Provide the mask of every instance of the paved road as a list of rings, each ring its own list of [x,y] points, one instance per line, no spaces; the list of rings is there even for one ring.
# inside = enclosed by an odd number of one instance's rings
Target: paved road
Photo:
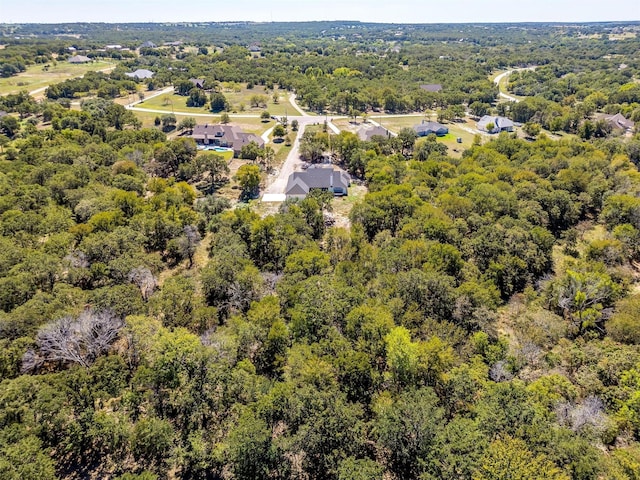
[[[298,116],[294,117],[289,117],[289,121],[296,119],[299,124],[297,135],[287,158],[281,167],[277,177],[264,191],[264,194],[267,195],[267,199],[263,198],[266,201],[274,195],[284,195],[286,186],[290,175],[295,171],[301,170],[302,161],[299,154],[300,140],[304,132],[307,125],[311,124],[318,123],[318,117],[306,116]]]
[[[512,74],[513,72],[518,71],[531,70],[535,70],[535,66],[531,67],[512,69],[507,71],[500,74],[494,79],[494,83],[500,88],[500,83],[503,78]],[[500,89],[499,94],[500,97],[516,103],[520,101],[518,98],[505,92]]]

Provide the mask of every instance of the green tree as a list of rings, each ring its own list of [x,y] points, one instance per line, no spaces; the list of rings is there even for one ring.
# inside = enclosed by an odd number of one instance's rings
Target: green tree
[[[40,440],[36,437],[32,435],[26,437],[6,446],[0,450],[0,477],[7,480],[21,480],[29,478],[43,480],[55,480],[57,477],[55,473],[54,463],[43,447]]]
[[[431,388],[424,388],[417,390],[407,391],[399,395],[394,401],[388,397],[384,405],[377,406],[379,412],[375,421],[379,442],[389,453],[389,469],[400,478],[419,478],[421,474],[425,472],[439,433],[443,426],[444,411],[438,404],[437,397]]]
[[[286,135],[286,131],[285,127],[280,124],[279,124],[274,127],[273,132],[273,136],[277,138],[281,138],[285,136]]]
[[[601,321],[603,309],[611,304],[616,298],[619,293],[620,289],[606,272],[594,270],[590,271],[569,270],[553,284],[552,297],[555,307],[571,321],[571,327],[576,334],[580,334],[588,328],[597,326]]]
[[[210,108],[212,112],[217,113],[229,109],[229,104],[226,98],[223,94],[218,92],[211,93],[210,104]]]
[[[134,427],[132,434],[131,443],[132,451],[137,460],[146,465],[152,467],[163,467],[163,465],[170,455],[173,444],[174,431],[171,425],[168,421],[157,418],[152,417],[139,420]]]
[[[196,121],[194,117],[185,117],[184,119],[180,121],[177,128],[180,130],[187,130],[191,132],[193,131],[193,129],[196,125]]]
[[[265,480],[271,478],[271,471],[275,458],[271,443],[271,430],[264,421],[254,416],[250,411],[246,411],[240,418],[234,429],[230,432],[228,440],[228,447],[231,466],[235,478],[242,480]]]
[[[493,442],[489,447],[478,470],[473,476],[473,480],[510,480],[514,479],[521,480],[569,480],[570,477],[555,465],[543,454],[536,455],[528,449],[526,443],[521,440],[511,438],[507,436]]]
[[[409,157],[413,152],[414,147],[417,136],[416,132],[410,128],[402,128],[398,133],[398,139],[400,140],[402,147],[402,153],[405,157]]]
[[[236,180],[242,189],[242,193],[245,198],[251,198],[256,196],[258,192],[258,188],[260,185],[260,168],[256,165],[242,165],[239,169],[235,176]]]
[[[530,137],[534,138],[540,133],[541,129],[541,128],[540,124],[531,122],[527,122],[522,128],[525,133]]]
[[[175,115],[173,114],[164,114],[161,118],[161,122],[163,131],[168,132],[166,131],[170,131],[175,127],[177,119]]]

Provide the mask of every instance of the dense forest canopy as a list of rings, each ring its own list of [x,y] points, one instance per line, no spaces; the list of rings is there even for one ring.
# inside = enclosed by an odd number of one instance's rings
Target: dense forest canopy
[[[39,97],[26,91],[0,96],[0,437],[0,479],[295,479],[364,480],[389,479],[640,479],[640,181],[640,139],[636,130],[612,132],[601,119],[617,113],[640,123],[640,24],[382,25],[351,22],[306,23],[1,25],[0,72],[11,80],[27,69],[64,61],[71,50],[118,62],[113,69],[50,83]],[[451,125],[492,112],[516,120],[518,132],[475,136],[472,146],[454,156],[436,135],[418,139],[411,127],[364,141],[346,129],[336,135],[316,124],[301,134],[300,153],[311,162],[328,157],[348,172],[363,192],[356,201],[314,191],[302,200],[289,199],[271,211],[250,197],[266,180],[274,152],[248,145],[233,176],[228,161],[215,152],[199,150],[189,134],[196,122],[167,112],[151,126],[121,99],[170,86],[193,108],[211,109],[226,124],[234,113],[226,95],[235,88],[257,88],[295,92],[300,105],[311,112],[358,118],[370,114],[436,114]],[[491,76],[496,70],[531,68],[512,72],[506,87],[517,101],[501,101]],[[273,126],[275,139],[296,134],[297,121]],[[327,220],[346,204],[350,208],[341,226]],[[141,81],[125,74],[140,67],[155,74]],[[104,49],[106,43],[130,47],[130,55]],[[190,80],[203,79],[209,91],[200,93]],[[442,84],[442,92],[425,91],[423,84]],[[269,102],[256,93],[256,110]]]

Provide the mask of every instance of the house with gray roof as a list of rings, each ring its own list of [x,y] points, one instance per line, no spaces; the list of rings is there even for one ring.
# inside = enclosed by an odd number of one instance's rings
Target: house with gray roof
[[[389,138],[393,135],[387,129],[381,126],[374,126],[370,128],[363,125],[359,129],[357,134],[361,141],[371,141],[374,136],[380,136],[385,138]]]
[[[74,64],[79,64],[88,63],[93,61],[92,59],[86,56],[80,55],[75,55],[68,58],[68,62]]]
[[[413,129],[419,137],[426,136],[433,134],[437,136],[445,136],[449,131],[447,127],[437,122],[432,121],[428,121],[422,120],[421,124],[414,125]]]
[[[124,73],[129,77],[134,78],[139,80],[144,79],[152,78],[154,74],[152,71],[145,69],[137,69],[136,71],[132,72]]]
[[[223,147],[233,149],[236,156],[240,154],[242,147],[252,142],[256,143],[262,149],[265,143],[261,137],[252,133],[246,133],[236,126],[217,124],[201,124],[195,126],[191,135],[198,145]]]
[[[485,115],[478,121],[477,126],[478,130],[484,131],[490,133],[499,133],[503,131],[514,132],[514,122],[506,117]],[[492,125],[491,129],[487,128]]]
[[[627,119],[621,114],[617,113],[618,114],[605,116],[604,119],[612,128],[616,129],[620,129],[626,132],[632,132],[636,123],[631,120]]]
[[[303,171],[292,173],[289,178],[285,190],[286,199],[293,198],[304,199],[312,189],[318,189],[330,191],[336,196],[344,196],[348,195],[348,188],[350,185],[350,177],[345,171],[334,169],[333,165],[313,165]]]
[[[157,48],[157,45],[154,43],[150,41],[147,41],[142,44],[141,44],[139,48]]]
[[[200,89],[204,89],[205,79],[191,78],[188,80],[196,87]]]

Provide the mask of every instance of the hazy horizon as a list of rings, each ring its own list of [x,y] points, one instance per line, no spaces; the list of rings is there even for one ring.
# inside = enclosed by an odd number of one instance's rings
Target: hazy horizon
[[[229,22],[238,21],[263,22],[348,21],[357,21],[367,23],[429,24],[436,23],[519,23],[536,22],[571,23],[640,21],[640,7],[636,0],[612,0],[606,3],[593,0],[579,1],[541,0],[532,4],[509,5],[505,2],[499,2],[492,8],[483,3],[469,0],[452,0],[443,5],[431,1],[418,4],[414,1],[353,0],[348,2],[333,0],[318,1],[312,0],[273,0],[269,2],[254,0],[235,1],[231,4],[213,5],[205,0],[193,0],[184,11],[168,0],[113,0],[108,3],[98,4],[72,0],[59,0],[54,3],[48,0],[26,0],[22,2],[5,3],[0,8],[0,23],[76,23],[80,22],[103,23]]]

